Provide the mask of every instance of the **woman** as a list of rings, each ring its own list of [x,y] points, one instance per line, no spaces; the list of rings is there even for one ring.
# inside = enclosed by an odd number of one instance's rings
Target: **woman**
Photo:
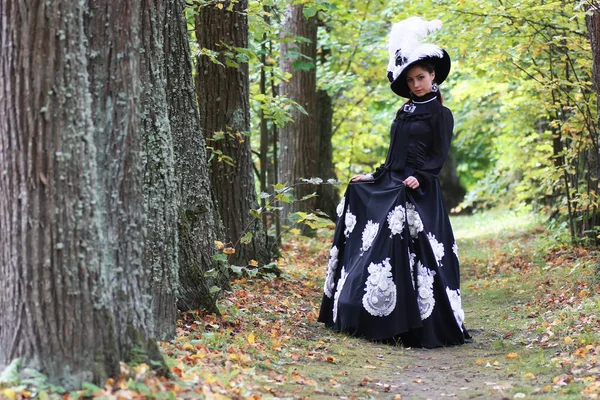
[[[453,118],[450,110],[443,106],[438,86],[446,79],[450,69],[450,58],[444,50],[432,44],[420,44],[419,39],[442,25],[440,21],[428,22],[416,17],[395,24],[390,35],[388,77],[392,83],[391,88],[396,94],[410,99],[398,112],[391,128],[391,143],[385,163],[372,174],[360,175],[353,178],[337,210],[339,218],[331,250],[319,320],[334,329],[372,340],[400,340],[405,346],[430,348],[465,343],[470,337],[464,326],[459,284],[459,267],[457,250],[448,216],[444,207],[438,176],[449,150],[453,127]]]

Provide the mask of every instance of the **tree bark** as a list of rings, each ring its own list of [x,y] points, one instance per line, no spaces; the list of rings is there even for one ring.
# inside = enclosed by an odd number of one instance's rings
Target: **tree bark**
[[[597,102],[598,115],[600,116],[600,10],[597,5],[592,11],[591,6],[587,6],[586,24],[588,29],[592,52],[592,76]],[[595,122],[595,126],[591,133],[595,134],[592,138],[592,146],[588,151],[588,159],[590,172],[589,187],[589,191],[598,196],[600,178],[600,139],[597,132],[600,125],[600,119]],[[592,207],[591,214],[590,228],[595,228],[599,222],[597,217],[598,209],[597,205]],[[599,241],[596,234],[595,241],[597,245]]]
[[[452,147],[445,163],[440,173],[439,179],[444,199],[444,204],[448,212],[459,205],[463,200],[467,190],[461,185],[456,169],[457,167],[455,153]]]
[[[175,335],[177,313],[176,302],[179,276],[177,216],[179,203],[179,194],[177,190],[174,173],[173,142],[169,120],[166,91],[165,38],[170,23],[166,5],[173,0],[142,0],[140,34],[142,50],[140,54],[140,73],[142,86],[141,101],[141,133],[144,151],[143,163],[144,177],[144,209],[146,217],[146,233],[143,262],[152,274],[150,281],[156,338],[164,341],[172,339]]]
[[[247,0],[233,2],[225,1],[218,4],[224,7],[219,8],[212,4],[201,5],[196,15],[195,24],[196,35],[199,47],[219,52],[219,61],[227,66],[218,65],[205,56],[199,56],[197,62],[196,86],[200,110],[202,129],[209,141],[209,146],[214,147],[211,168],[211,182],[218,202],[219,212],[225,228],[227,241],[235,245],[236,252],[229,261],[234,264],[245,265],[253,259],[261,263],[267,263],[269,258],[264,227],[260,219],[253,218],[250,214],[250,210],[258,208],[249,134],[250,128],[249,85],[248,62],[240,59],[237,48],[248,48]],[[240,244],[240,238],[248,232],[253,235],[248,244]],[[236,54],[232,59],[227,60],[225,55],[228,51]],[[227,164],[226,157],[230,157],[233,165]],[[225,159],[221,158],[219,151],[224,155]]]
[[[119,360],[163,360],[151,335],[153,322],[148,299],[148,274],[142,263],[142,182],[136,101],[138,97],[139,81],[135,34],[139,16],[139,4],[134,1],[96,9],[81,1],[30,1],[26,7],[13,2],[0,2],[0,66],[3,78],[0,82],[0,260],[0,310],[0,367],[19,360],[22,366],[40,370],[53,382],[74,389],[86,380],[102,384],[107,377],[119,373]]]
[[[293,73],[292,77],[287,81],[282,81],[280,85],[280,94],[295,101],[304,108],[308,115],[304,114],[295,108],[291,113],[292,121],[280,129],[279,164],[279,179],[281,183],[295,184],[299,183],[301,178],[311,178],[316,176],[318,167],[317,160],[319,145],[316,122],[316,71],[314,64],[316,55],[317,33],[317,22],[316,17],[306,18],[303,14],[303,5],[289,4],[286,10],[281,33],[280,57],[280,66],[283,73]],[[285,206],[281,218],[285,220],[289,212],[306,211],[314,208],[314,198],[304,202],[295,202],[289,206]],[[301,184],[295,188],[295,198],[300,199],[306,195],[314,192],[316,188],[311,185]],[[298,69],[298,63],[307,61],[303,59],[295,59],[292,55],[296,51],[313,62],[313,66]],[[295,40],[296,36],[307,38],[309,42]]]
[[[317,126],[319,139],[318,166],[318,171],[317,175],[326,182],[329,179],[337,179],[333,162],[332,135],[333,135],[332,122],[333,115],[332,100],[326,90],[319,90],[317,93]],[[319,209],[328,215],[331,220],[335,221],[337,217],[336,208],[340,197],[336,186],[328,184],[323,184],[318,187],[317,192],[318,196],[315,201],[315,208]]]
[[[120,352],[124,359],[139,361],[146,359],[145,353],[159,353],[152,334],[154,323],[150,305],[149,286],[150,270],[143,262],[144,235],[143,198],[142,142],[140,137],[139,120],[140,79],[139,72],[139,40],[135,37],[139,34],[140,1],[124,2],[109,6],[90,1],[86,22],[86,29],[88,45],[88,69],[92,102],[92,116],[94,124],[98,174],[100,186],[98,200],[101,205],[103,224],[103,261],[110,270],[110,278]]]
[[[210,288],[214,285],[224,289],[229,288],[229,279],[227,271],[212,258],[215,253],[215,241],[223,236],[223,229],[215,200],[211,189],[205,142],[201,125],[192,73],[191,55],[188,41],[187,24],[184,13],[185,4],[184,0],[173,0],[168,2],[167,10],[168,20],[165,42],[166,77],[169,119],[175,147],[176,161],[176,173],[181,201],[179,212],[179,236],[180,284],[179,307],[183,310],[202,308],[212,312],[218,312],[215,294],[210,294]],[[212,269],[216,270],[215,277],[205,277],[204,273]]]

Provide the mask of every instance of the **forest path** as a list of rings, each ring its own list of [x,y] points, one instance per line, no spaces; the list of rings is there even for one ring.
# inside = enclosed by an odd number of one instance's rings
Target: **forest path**
[[[256,399],[511,399],[515,398],[562,399],[596,398],[600,392],[600,371],[597,362],[600,351],[600,329],[597,263],[599,252],[583,248],[561,246],[529,215],[497,211],[452,219],[461,259],[461,289],[466,326],[474,338],[473,343],[438,349],[415,349],[366,341],[333,332],[316,322],[332,234],[332,230],[321,230],[317,238],[290,237],[285,240],[279,262],[284,276],[264,279],[243,277],[233,284],[233,290],[218,302],[222,316],[189,314],[181,321],[177,341],[163,345],[166,354],[171,356],[174,370],[181,380],[180,390],[202,392],[207,398]]]

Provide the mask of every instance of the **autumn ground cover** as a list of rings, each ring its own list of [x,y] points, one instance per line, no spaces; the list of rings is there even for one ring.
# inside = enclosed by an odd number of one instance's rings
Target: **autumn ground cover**
[[[332,229],[323,229],[317,238],[304,238],[293,235],[285,239],[280,265],[284,275],[259,278],[242,277],[233,283],[233,289],[219,301],[221,316],[194,312],[186,313],[178,324],[177,339],[161,345],[169,363],[172,377],[159,377],[146,364],[122,366],[122,376],[106,382],[104,388],[88,384],[84,391],[65,393],[62,388],[46,384],[40,376],[0,389],[0,395],[6,398],[117,398],[298,399],[357,399],[520,398],[555,399],[598,398],[600,394],[600,367],[597,362],[600,345],[600,310],[598,252],[587,248],[561,245],[557,235],[542,228],[540,222],[530,215],[496,211],[453,219],[462,265],[462,293],[467,325],[474,337],[474,342],[463,346],[429,350],[374,343],[333,333],[316,322]]]

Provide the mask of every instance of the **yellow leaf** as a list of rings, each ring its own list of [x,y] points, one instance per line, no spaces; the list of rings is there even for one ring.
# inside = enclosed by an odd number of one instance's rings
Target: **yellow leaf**
[[[477,364],[480,364],[484,363],[484,360],[480,359],[478,359],[474,362]]]
[[[224,244],[220,241],[215,240],[214,242],[217,249],[218,250],[220,250],[224,248]]]
[[[506,358],[509,359],[513,359],[519,357],[518,353],[513,353],[515,352],[507,354]]]
[[[300,229],[294,228],[292,229],[290,229],[290,233],[294,235],[300,235],[301,233]]]
[[[524,377],[530,379],[536,379],[535,375],[529,372],[525,374],[524,373]]]
[[[217,5],[218,10],[219,9],[223,9],[223,5],[224,4],[220,3],[218,4]]]
[[[564,339],[564,341],[567,345],[568,344],[572,342],[572,338],[568,336],[567,335]]]
[[[255,342],[255,335],[252,333],[250,333],[247,338],[247,339],[250,344],[254,344]]]
[[[16,398],[16,394],[13,390],[9,389],[5,389],[1,392],[2,394],[2,395],[11,400],[17,399]]]
[[[249,266],[256,267],[258,266],[258,261],[257,261],[253,259],[248,262],[248,264]]]
[[[233,248],[226,248],[223,250],[223,254],[224,253],[228,255],[236,254],[235,253],[235,249]]]

